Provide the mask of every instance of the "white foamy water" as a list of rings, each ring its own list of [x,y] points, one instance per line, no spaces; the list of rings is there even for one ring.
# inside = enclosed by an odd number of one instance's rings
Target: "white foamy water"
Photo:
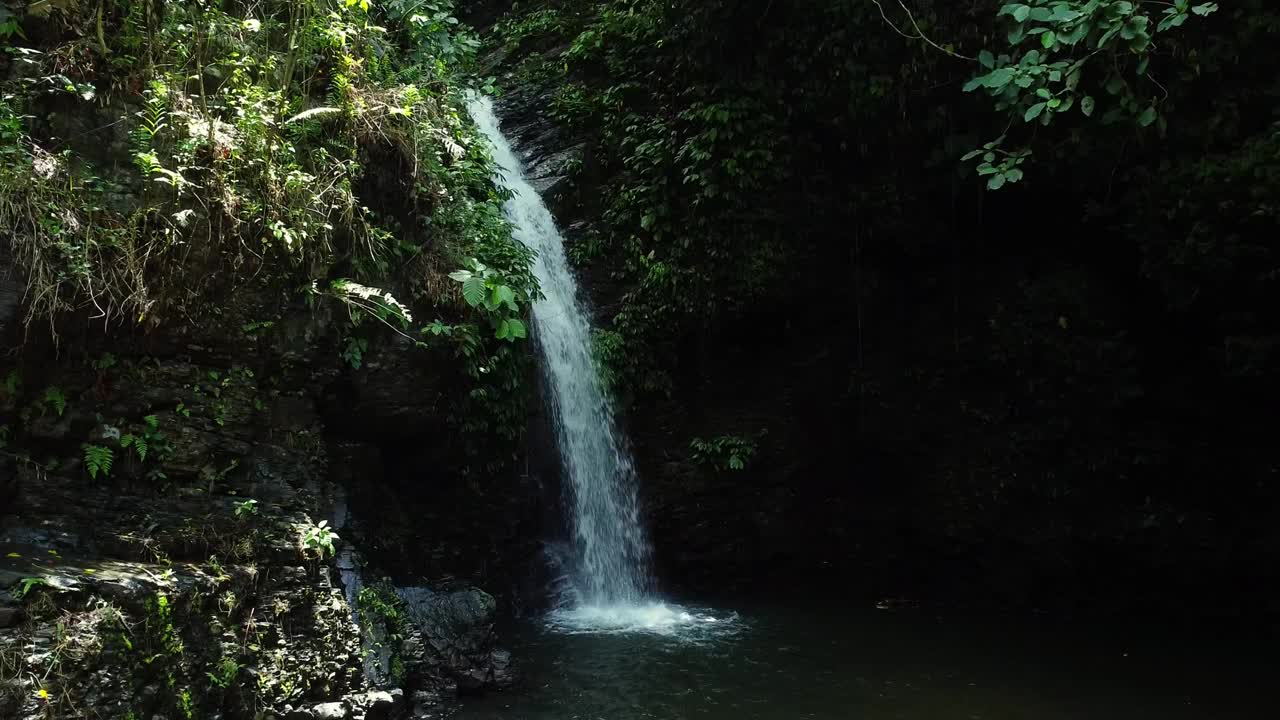
[[[555,610],[546,619],[547,627],[566,633],[646,633],[696,638],[732,632],[736,625],[737,615],[719,617],[709,610],[698,608],[690,608],[658,602],[650,602],[628,605],[583,605]]]
[[[550,211],[524,175],[522,163],[502,133],[490,98],[475,96],[469,102],[469,112],[491,145],[494,159],[502,170],[496,180],[513,193],[503,210],[517,240],[538,252],[534,270],[545,297],[532,307],[535,338],[542,356],[542,368],[549,394],[570,512],[571,551],[559,561],[571,587],[565,589],[565,616],[575,628],[593,619],[608,628],[670,624],[674,621],[654,608],[662,607],[650,601],[649,548],[641,520],[636,477],[629,452],[617,429],[609,399],[599,377],[591,350],[591,328],[578,293],[577,283],[567,263],[561,234]]]

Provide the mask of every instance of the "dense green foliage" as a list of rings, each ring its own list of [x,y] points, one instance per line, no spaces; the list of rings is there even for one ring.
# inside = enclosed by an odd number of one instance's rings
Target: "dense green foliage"
[[[197,0],[174,3],[41,3],[11,14],[5,93],[0,103],[0,228],[26,291],[23,305],[28,341],[82,334],[92,326],[114,333],[141,330],[265,340],[277,334],[281,314],[261,315],[263,307],[310,306],[320,320],[336,324],[334,354],[358,373],[385,343],[407,343],[452,353],[472,382],[455,397],[455,424],[478,468],[509,463],[524,427],[526,351],[511,344],[526,335],[520,317],[538,291],[527,250],[512,240],[500,210],[504,195],[492,182],[492,160],[462,108],[477,39],[455,19],[449,0],[368,2],[335,1],[239,3]],[[447,278],[450,270],[482,264],[502,303],[477,303]],[[112,448],[99,443],[85,448],[91,474],[110,472]],[[130,444],[145,462],[146,440],[134,432],[119,441],[115,461]]]
[[[788,562],[832,568],[921,552],[963,555],[966,579],[1026,571],[1068,577],[1079,567],[1111,563],[1096,575],[1131,583],[1126,557],[1200,585],[1217,563],[1195,548],[1214,547],[1222,564],[1266,565],[1278,538],[1265,508],[1275,508],[1276,447],[1265,436],[1277,400],[1280,156],[1280,78],[1265,62],[1280,26],[1280,10],[1260,0],[1228,4],[1105,0],[955,3],[934,0],[734,3],[545,0],[503,7],[491,33],[493,56],[512,70],[503,85],[517,94],[539,87],[556,122],[589,150],[562,170],[575,179],[560,203],[591,226],[570,239],[572,257],[594,277],[608,315],[597,349],[645,447],[686,447],[693,466],[710,463],[706,438],[770,429],[747,471],[719,481],[686,473],[677,484],[662,453],[642,453],[662,511],[659,535],[708,526],[695,508],[757,496],[790,528]],[[717,520],[729,543],[762,531],[749,520]]]

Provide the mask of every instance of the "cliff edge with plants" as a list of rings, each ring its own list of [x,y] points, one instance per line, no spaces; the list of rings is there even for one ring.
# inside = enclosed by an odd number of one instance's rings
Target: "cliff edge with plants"
[[[494,599],[453,579],[468,578],[508,595],[516,582],[508,564],[534,500],[515,473],[527,419],[525,310],[537,293],[528,251],[510,238],[487,152],[462,108],[477,40],[458,23],[448,2],[66,2],[0,4],[0,77],[0,556],[0,715],[7,717],[344,717],[427,710],[452,694],[510,683],[509,660],[493,644]]]

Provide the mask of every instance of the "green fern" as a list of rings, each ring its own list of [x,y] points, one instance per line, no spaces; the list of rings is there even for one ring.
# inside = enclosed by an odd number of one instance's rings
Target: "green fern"
[[[122,448],[133,448],[140,461],[145,462],[149,454],[153,448],[159,453],[162,460],[167,448],[165,435],[159,429],[159,417],[153,414],[143,417],[143,428],[136,433],[125,433],[120,438],[119,443]]]
[[[83,444],[85,466],[91,478],[96,479],[99,473],[105,476],[110,474],[114,456],[112,448],[91,444]]]
[[[120,439],[120,444],[122,448],[128,448],[132,446],[141,461],[145,462],[148,450],[148,444],[145,437],[131,434],[124,434]]]
[[[137,129],[137,139],[141,148],[150,148],[152,141],[167,125],[168,109],[168,88],[162,83],[154,80],[145,92],[146,98],[144,109],[136,115],[140,118],[140,123]]]
[[[66,398],[64,392],[58,387],[54,386],[46,389],[43,399],[46,405],[55,410],[56,414],[60,417],[64,414],[66,406]]]

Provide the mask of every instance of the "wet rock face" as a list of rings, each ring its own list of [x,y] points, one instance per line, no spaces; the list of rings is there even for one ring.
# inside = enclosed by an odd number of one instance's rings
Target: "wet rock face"
[[[404,642],[405,665],[409,672],[447,680],[446,685],[456,684],[457,690],[464,693],[503,688],[512,685],[517,678],[509,653],[497,647],[497,637],[494,631],[497,603],[491,595],[475,587],[457,586],[441,588],[417,587],[397,588],[397,594],[404,602],[413,632]]]
[[[525,165],[524,170],[530,183],[552,207],[558,219],[583,216],[582,207],[594,205],[598,191],[598,176],[592,139],[572,137],[550,119],[545,111],[551,96],[534,90],[518,90],[503,96],[499,101],[499,112],[504,132],[511,138]]]

